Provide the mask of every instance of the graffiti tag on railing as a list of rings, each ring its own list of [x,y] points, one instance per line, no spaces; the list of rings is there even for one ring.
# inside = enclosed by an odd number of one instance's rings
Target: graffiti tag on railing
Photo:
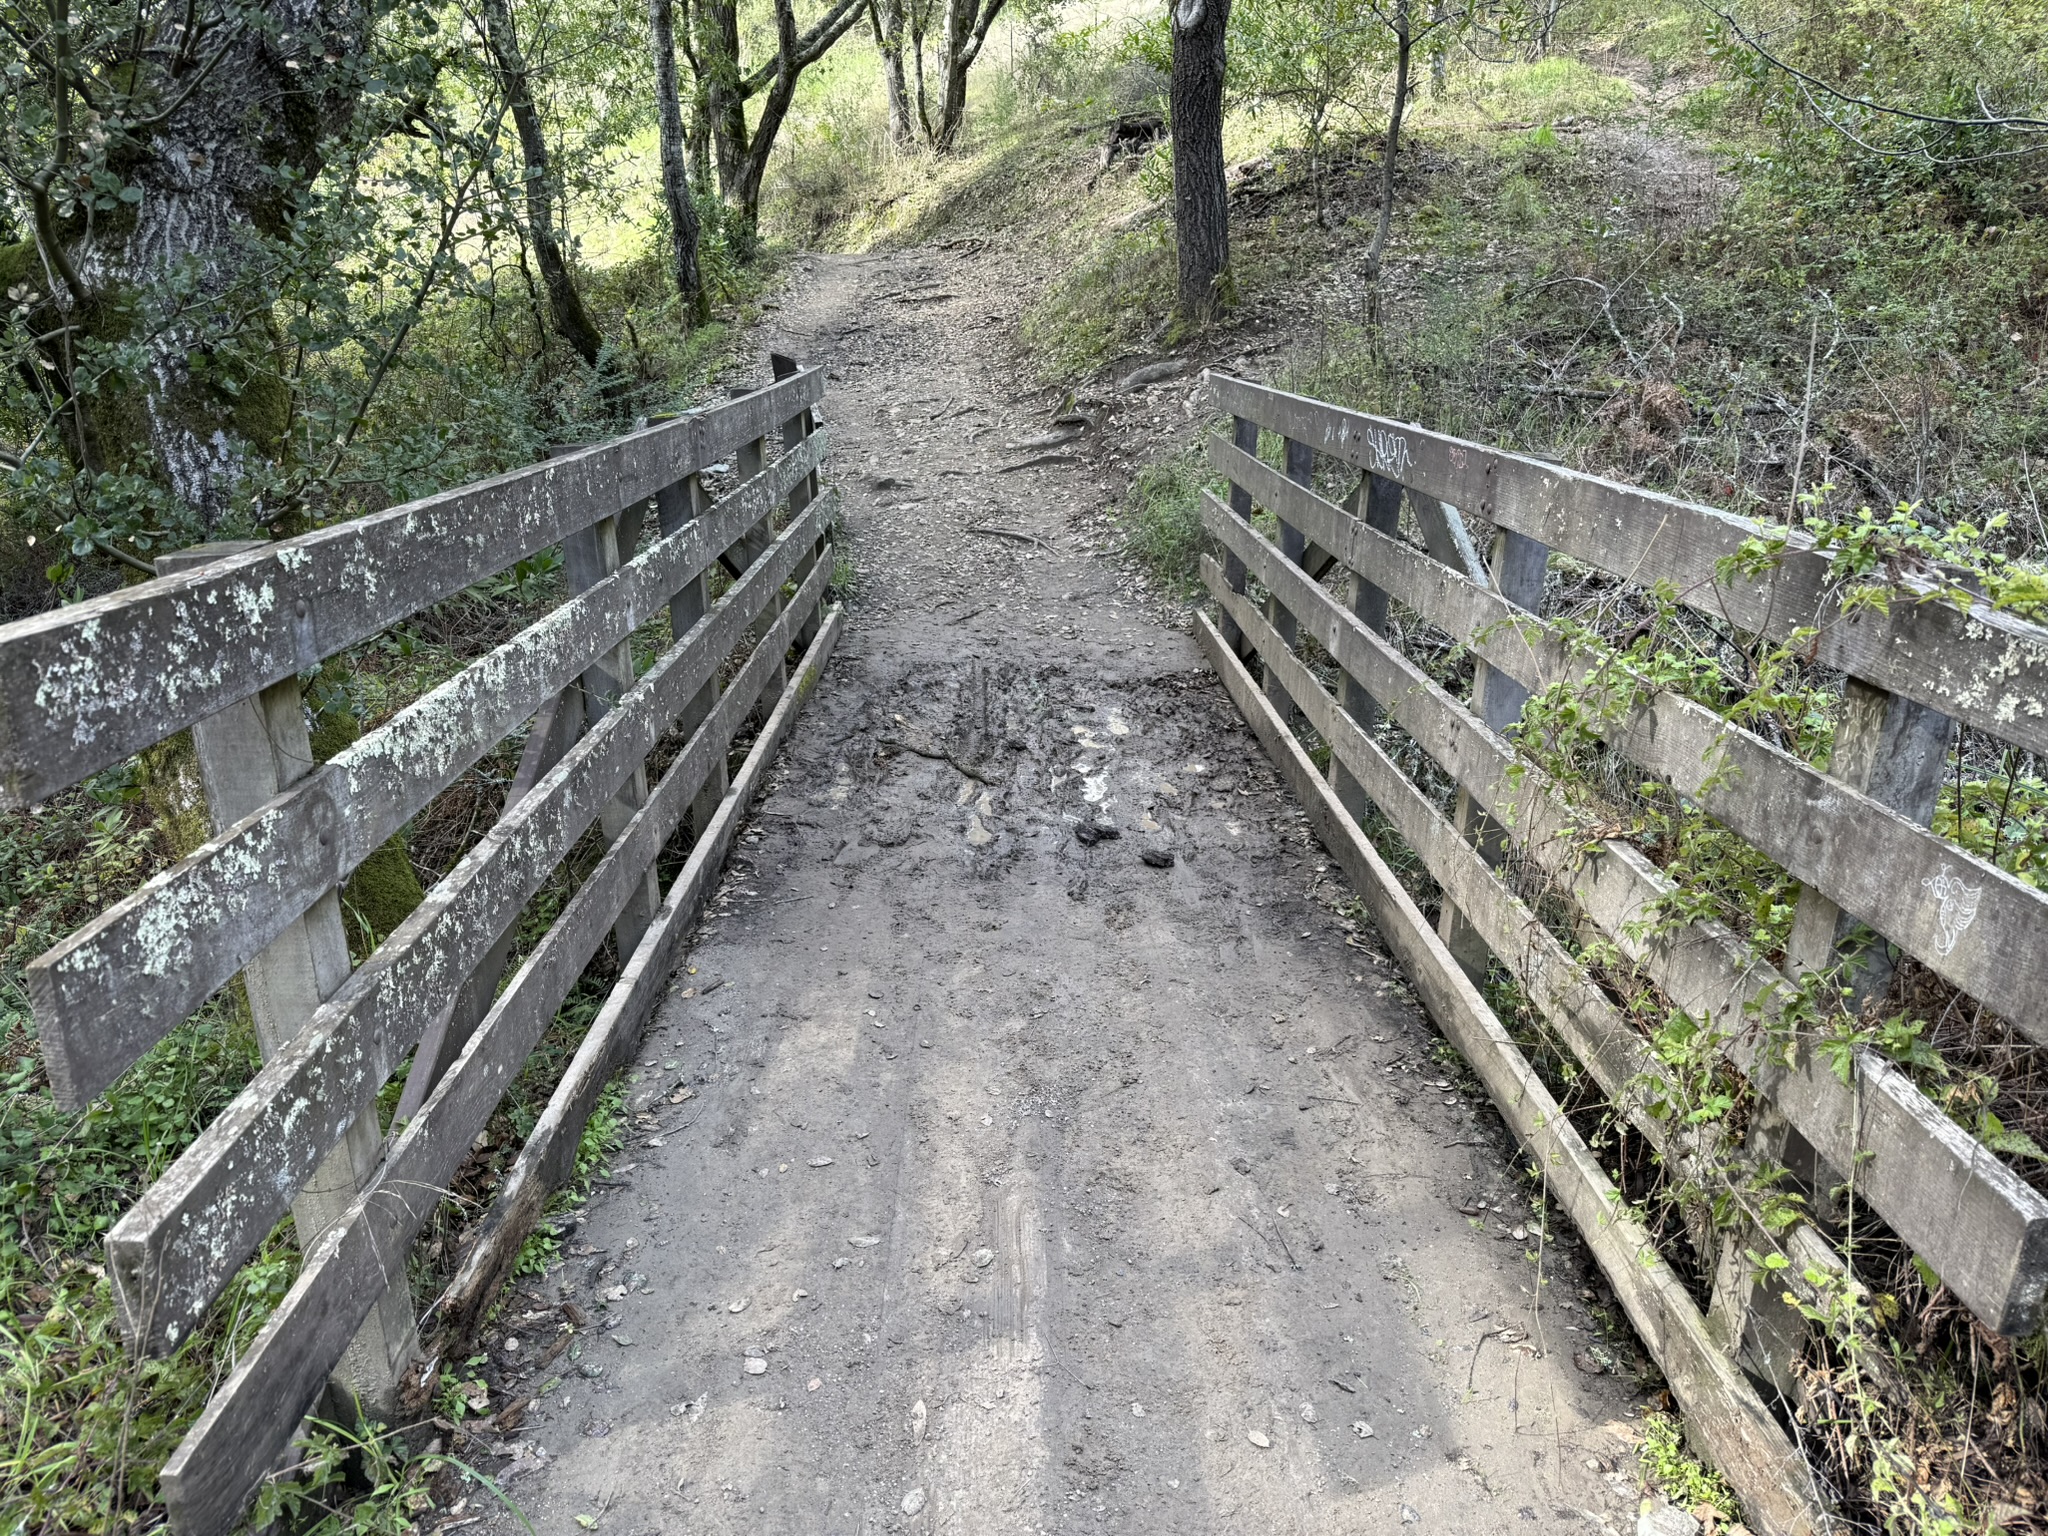
[[[1373,472],[1395,478],[1402,476],[1412,461],[1405,436],[1377,427],[1369,427],[1366,432],[1366,443],[1371,455]]]

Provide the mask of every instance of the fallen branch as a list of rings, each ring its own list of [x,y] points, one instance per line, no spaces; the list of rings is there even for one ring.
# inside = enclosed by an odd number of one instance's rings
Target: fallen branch
[[[1039,537],[1026,531],[994,525],[969,525],[965,531],[972,533],[1011,539],[1032,544],[1051,552],[1057,552],[1056,547]]]

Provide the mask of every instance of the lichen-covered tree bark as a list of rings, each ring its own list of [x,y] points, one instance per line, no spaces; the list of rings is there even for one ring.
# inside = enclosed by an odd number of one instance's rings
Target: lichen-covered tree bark
[[[289,405],[277,376],[268,302],[274,284],[261,239],[287,235],[297,192],[321,169],[324,141],[347,124],[357,99],[368,8],[358,0],[277,0],[245,10],[166,8],[112,60],[51,60],[46,80],[60,124],[45,173],[32,191],[38,238],[58,310],[83,333],[140,345],[144,361],[135,389],[81,402],[80,458],[88,468],[114,467],[144,440],[169,488],[209,534],[251,493],[252,464],[278,446]],[[103,171],[123,183],[119,210],[88,213],[78,187]],[[97,119],[91,138],[70,128],[78,111]],[[122,79],[133,86],[125,101],[106,95]]]
[[[1174,215],[1178,253],[1177,309],[1184,319],[1199,323],[1213,319],[1223,306],[1228,277],[1228,202],[1222,144],[1225,43],[1231,0],[1171,0],[1172,72],[1170,99],[1175,191]]]

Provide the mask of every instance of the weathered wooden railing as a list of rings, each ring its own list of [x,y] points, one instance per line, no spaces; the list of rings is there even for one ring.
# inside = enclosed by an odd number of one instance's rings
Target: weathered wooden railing
[[[1495,956],[1631,1124],[1681,1168],[1704,1149],[1652,1112],[1643,1087],[1658,1075],[1644,1038],[1498,870],[1511,846],[1669,1001],[1703,1022],[1774,1113],[1754,1116],[1750,1153],[1821,1169],[1819,1184],[1845,1180],[1990,1329],[2018,1336],[2040,1327],[2048,1264],[2048,1203],[1875,1050],[1857,1048],[1846,1082],[1809,1039],[1793,1041],[1789,1062],[1770,1040],[1797,977],[1857,953],[1856,919],[2039,1041],[2048,1041],[2048,897],[1928,829],[1956,721],[2035,752],[2048,751],[2048,631],[1981,606],[1896,601],[1888,614],[1841,611],[1821,557],[1795,537],[1778,568],[1753,580],[1717,575],[1760,526],[1715,510],[1212,373],[1208,397],[1235,428],[1208,441],[1208,462],[1231,482],[1228,503],[1208,497],[1204,521],[1224,552],[1203,569],[1221,616],[1199,631],[1214,665],[1347,872],[1437,1022],[1469,1060],[1595,1254],[1689,1415],[1694,1435],[1743,1496],[1753,1525],[1777,1534],[1827,1528],[1811,1476],[1749,1377],[1787,1395],[1802,1322],[1783,1300],[1788,1288],[1823,1303],[1808,1269],[1852,1285],[1839,1252],[1809,1223],[1769,1239],[1753,1226],[1723,1237],[1705,1318],[1473,982]],[[1551,550],[1633,584],[1668,582],[1687,604],[1735,628],[1777,640],[1816,624],[1815,660],[1849,676],[1847,704],[1825,772],[1679,694],[1644,687],[1608,728],[1607,743],[1803,882],[1785,972],[1712,920],[1672,928],[1652,915],[1672,884],[1632,843],[1583,829],[1556,784],[1503,737],[1533,691],[1587,678],[1597,664],[1540,619]],[[1390,601],[1467,646],[1478,661],[1471,701],[1450,694],[1387,638]],[[1359,828],[1369,801],[1406,842],[1443,893],[1443,919],[1434,931]],[[1459,786],[1451,815],[1397,766],[1372,731],[1386,715]],[[1319,453],[1359,477],[1343,506],[1313,489]],[[1338,671],[1334,696],[1292,647],[1311,635]],[[1301,722],[1330,748],[1330,783],[1321,778],[1294,728]],[[1495,525],[1490,561],[1479,558],[1458,508]],[[1793,1262],[1763,1283],[1750,1255],[1777,1248]],[[1258,457],[1262,428],[1283,440],[1282,469]],[[1278,519],[1278,547],[1251,526],[1255,506]],[[1403,500],[1423,548],[1403,536]]]
[[[183,1341],[288,1209],[304,1254],[296,1282],[161,1473],[162,1497],[183,1532],[227,1530],[327,1383],[387,1411],[417,1338],[405,1279],[408,1250],[504,1093],[609,932],[624,966],[510,1174],[441,1309],[443,1323],[476,1315],[508,1271],[550,1188],[566,1176],[597,1092],[632,1050],[754,789],[834,644],[841,612],[826,606],[835,498],[820,494],[822,374],[778,360],[775,385],[549,462],[280,543],[205,547],[167,559],[160,579],[0,629],[0,799],[22,807],[190,728],[213,838],[32,964],[30,986],[53,1093],[73,1107],[100,1093],[239,971],[266,1058],[255,1078],[114,1227],[106,1245],[124,1326],[138,1347],[159,1352]],[[570,598],[323,764],[313,762],[298,674],[552,545],[561,547]],[[461,774],[531,721],[500,819],[353,972],[336,889],[351,872]],[[594,822],[609,845],[531,953],[501,988],[521,912]],[[636,677],[631,639],[667,606],[672,643]],[[394,1138],[380,1129],[376,1095],[411,1053]],[[656,856],[688,835],[687,861],[664,893]],[[736,776],[728,777],[733,738],[751,718],[761,727]],[[650,750],[685,739],[656,783],[646,773]],[[734,482],[714,500],[703,475],[724,460]],[[718,562],[732,584],[710,603],[706,577]]]

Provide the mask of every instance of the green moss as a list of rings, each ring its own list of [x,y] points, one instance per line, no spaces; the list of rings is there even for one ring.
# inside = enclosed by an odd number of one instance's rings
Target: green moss
[[[424,894],[401,832],[370,854],[341,889],[341,901],[349,933],[351,952],[359,959],[367,955],[422,902]],[[357,740],[361,728],[349,705],[347,691],[337,683],[316,691],[325,702],[311,722],[310,742],[314,759],[324,763]]]
[[[211,832],[193,739],[189,731],[183,731],[140,753],[137,780],[142,795],[176,858],[185,858],[207,840]]]

